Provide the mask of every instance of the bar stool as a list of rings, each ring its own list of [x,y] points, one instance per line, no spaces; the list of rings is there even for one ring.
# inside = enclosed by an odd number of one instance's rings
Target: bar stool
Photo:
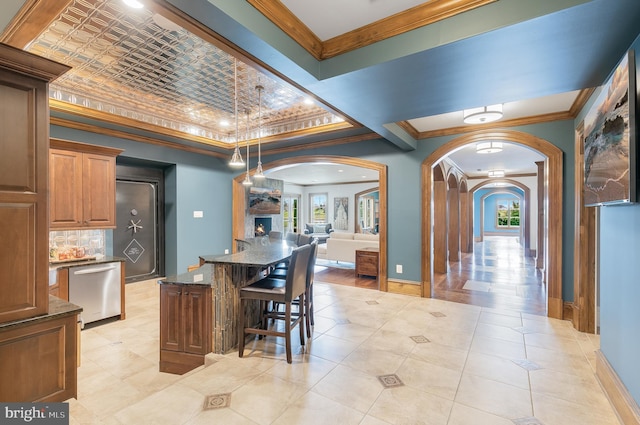
[[[294,249],[291,256],[289,271],[285,280],[270,278],[263,279],[253,284],[240,289],[240,306],[238,314],[238,343],[239,357],[243,357],[246,334],[285,337],[286,358],[288,363],[292,363],[291,344],[291,331],[298,325],[299,329],[301,345],[304,345],[304,328],[305,324],[304,315],[300,309],[296,315],[292,310],[294,300],[298,300],[299,305],[304,306],[306,289],[307,271],[312,249],[309,245]],[[261,326],[255,327],[251,325],[245,326],[245,311],[247,304],[251,300],[257,300],[262,304],[272,302],[285,305],[285,310],[278,318],[285,319],[285,328],[282,332],[275,329],[268,329],[267,322],[268,314],[263,314]]]

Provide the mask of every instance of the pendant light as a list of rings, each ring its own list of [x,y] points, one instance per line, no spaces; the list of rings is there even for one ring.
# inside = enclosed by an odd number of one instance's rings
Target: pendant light
[[[247,159],[246,164],[246,173],[245,178],[242,184],[246,186],[251,186],[252,184],[249,171],[249,148],[250,150],[249,141],[249,110],[246,110],[246,151],[247,149],[246,155]]]
[[[259,108],[258,127],[258,160],[256,170],[254,174],[254,179],[264,179],[265,177],[262,167],[261,156],[261,124],[262,120],[261,103],[261,94],[264,88],[262,85],[257,85],[256,89],[258,92],[258,104]]]
[[[237,59],[234,58],[234,103],[235,125],[235,135],[236,143],[234,151],[229,164],[231,167],[238,168],[245,166],[239,147],[239,138],[238,115],[238,106],[237,67]]]

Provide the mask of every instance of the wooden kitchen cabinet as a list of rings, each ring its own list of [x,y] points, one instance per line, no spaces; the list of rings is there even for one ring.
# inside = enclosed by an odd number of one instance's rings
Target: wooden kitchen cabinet
[[[183,374],[199,366],[204,364],[204,356],[211,351],[211,331],[212,311],[211,288],[207,286],[161,284],[160,292],[160,372]]]
[[[49,180],[50,194],[50,229],[105,228],[116,228],[115,209],[115,158],[123,150],[55,139],[51,139],[49,160],[50,164]]]
[[[356,250],[356,263],[355,268],[356,276],[365,275],[378,277],[379,261],[379,252],[378,248],[364,248]]]

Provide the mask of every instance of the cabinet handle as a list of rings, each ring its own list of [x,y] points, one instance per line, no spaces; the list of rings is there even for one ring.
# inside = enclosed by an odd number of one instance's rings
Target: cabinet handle
[[[185,291],[184,295],[188,295],[190,293],[186,292]]]

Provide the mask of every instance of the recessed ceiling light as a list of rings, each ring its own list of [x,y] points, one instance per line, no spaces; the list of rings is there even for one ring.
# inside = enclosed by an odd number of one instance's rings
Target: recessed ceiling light
[[[341,173],[345,171],[343,169],[339,169],[339,170],[337,171]]]
[[[134,8],[139,9],[144,7],[144,5],[140,2],[136,0],[123,0],[123,3],[128,6]]]
[[[304,104],[310,105],[314,104],[314,100],[312,98],[308,97],[306,97],[303,102],[304,102]]]
[[[225,120],[221,120],[219,124],[224,127],[229,126],[229,121]]]

